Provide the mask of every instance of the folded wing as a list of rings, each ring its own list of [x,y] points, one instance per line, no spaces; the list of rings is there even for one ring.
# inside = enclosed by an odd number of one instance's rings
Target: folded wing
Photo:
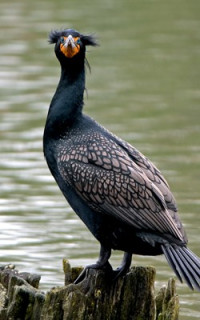
[[[144,166],[139,166],[127,152],[117,144],[104,136],[100,136],[90,143],[73,146],[73,151],[65,156],[61,156],[58,166],[61,176],[69,182],[80,196],[86,201],[89,206],[100,213],[111,215],[122,222],[139,230],[147,230],[172,235],[179,240],[184,241],[184,237],[180,225],[174,220],[169,212],[165,197],[154,181],[149,177],[148,170],[150,170],[153,176],[152,168],[149,169]]]

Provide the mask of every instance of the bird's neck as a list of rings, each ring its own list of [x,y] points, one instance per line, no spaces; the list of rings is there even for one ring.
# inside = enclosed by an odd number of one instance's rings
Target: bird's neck
[[[72,126],[74,122],[81,116],[82,112],[83,102],[83,98],[85,86],[85,75],[84,62],[82,65],[66,67],[67,66],[61,67],[61,75],[59,83],[53,98],[51,102],[47,118],[46,127],[46,132],[48,129],[48,135],[57,134],[59,135]]]

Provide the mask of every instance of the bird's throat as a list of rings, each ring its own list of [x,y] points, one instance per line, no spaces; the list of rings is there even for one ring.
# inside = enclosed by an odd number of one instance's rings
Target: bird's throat
[[[81,116],[82,112],[84,91],[85,87],[85,72],[84,67],[80,70],[73,70],[62,68],[60,80],[50,106],[47,118],[46,126],[45,130],[48,130],[48,134],[52,134],[50,133],[53,132],[59,135],[61,134],[71,126],[72,126],[77,119]]]

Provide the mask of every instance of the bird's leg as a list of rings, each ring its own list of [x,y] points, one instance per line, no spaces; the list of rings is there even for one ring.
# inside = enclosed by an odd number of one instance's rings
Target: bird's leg
[[[114,276],[113,280],[115,280],[119,278],[121,276],[125,275],[128,271],[130,267],[132,259],[132,253],[125,252],[123,258],[121,265],[117,269],[112,272],[114,272]]]
[[[93,266],[96,266],[97,270],[98,269],[106,268],[107,264],[109,264],[108,260],[109,260],[111,253],[111,249],[109,248],[107,248],[102,245],[101,244],[99,257],[97,261]]]
[[[84,269],[77,278],[74,282],[76,284],[80,282],[84,279],[86,275],[88,270],[91,269],[100,269],[105,270],[109,272],[111,272],[113,271],[111,266],[109,262],[108,261],[110,257],[111,253],[111,249],[109,248],[107,248],[102,245],[101,244],[99,257],[96,263],[91,265],[86,266]]]

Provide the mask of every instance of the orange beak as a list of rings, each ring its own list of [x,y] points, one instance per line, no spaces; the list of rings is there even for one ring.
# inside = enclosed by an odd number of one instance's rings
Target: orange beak
[[[63,37],[64,39],[63,43],[60,44],[60,49],[63,54],[68,58],[71,58],[77,54],[80,50],[80,45],[75,42],[80,38],[75,38],[70,35],[67,37]]]

